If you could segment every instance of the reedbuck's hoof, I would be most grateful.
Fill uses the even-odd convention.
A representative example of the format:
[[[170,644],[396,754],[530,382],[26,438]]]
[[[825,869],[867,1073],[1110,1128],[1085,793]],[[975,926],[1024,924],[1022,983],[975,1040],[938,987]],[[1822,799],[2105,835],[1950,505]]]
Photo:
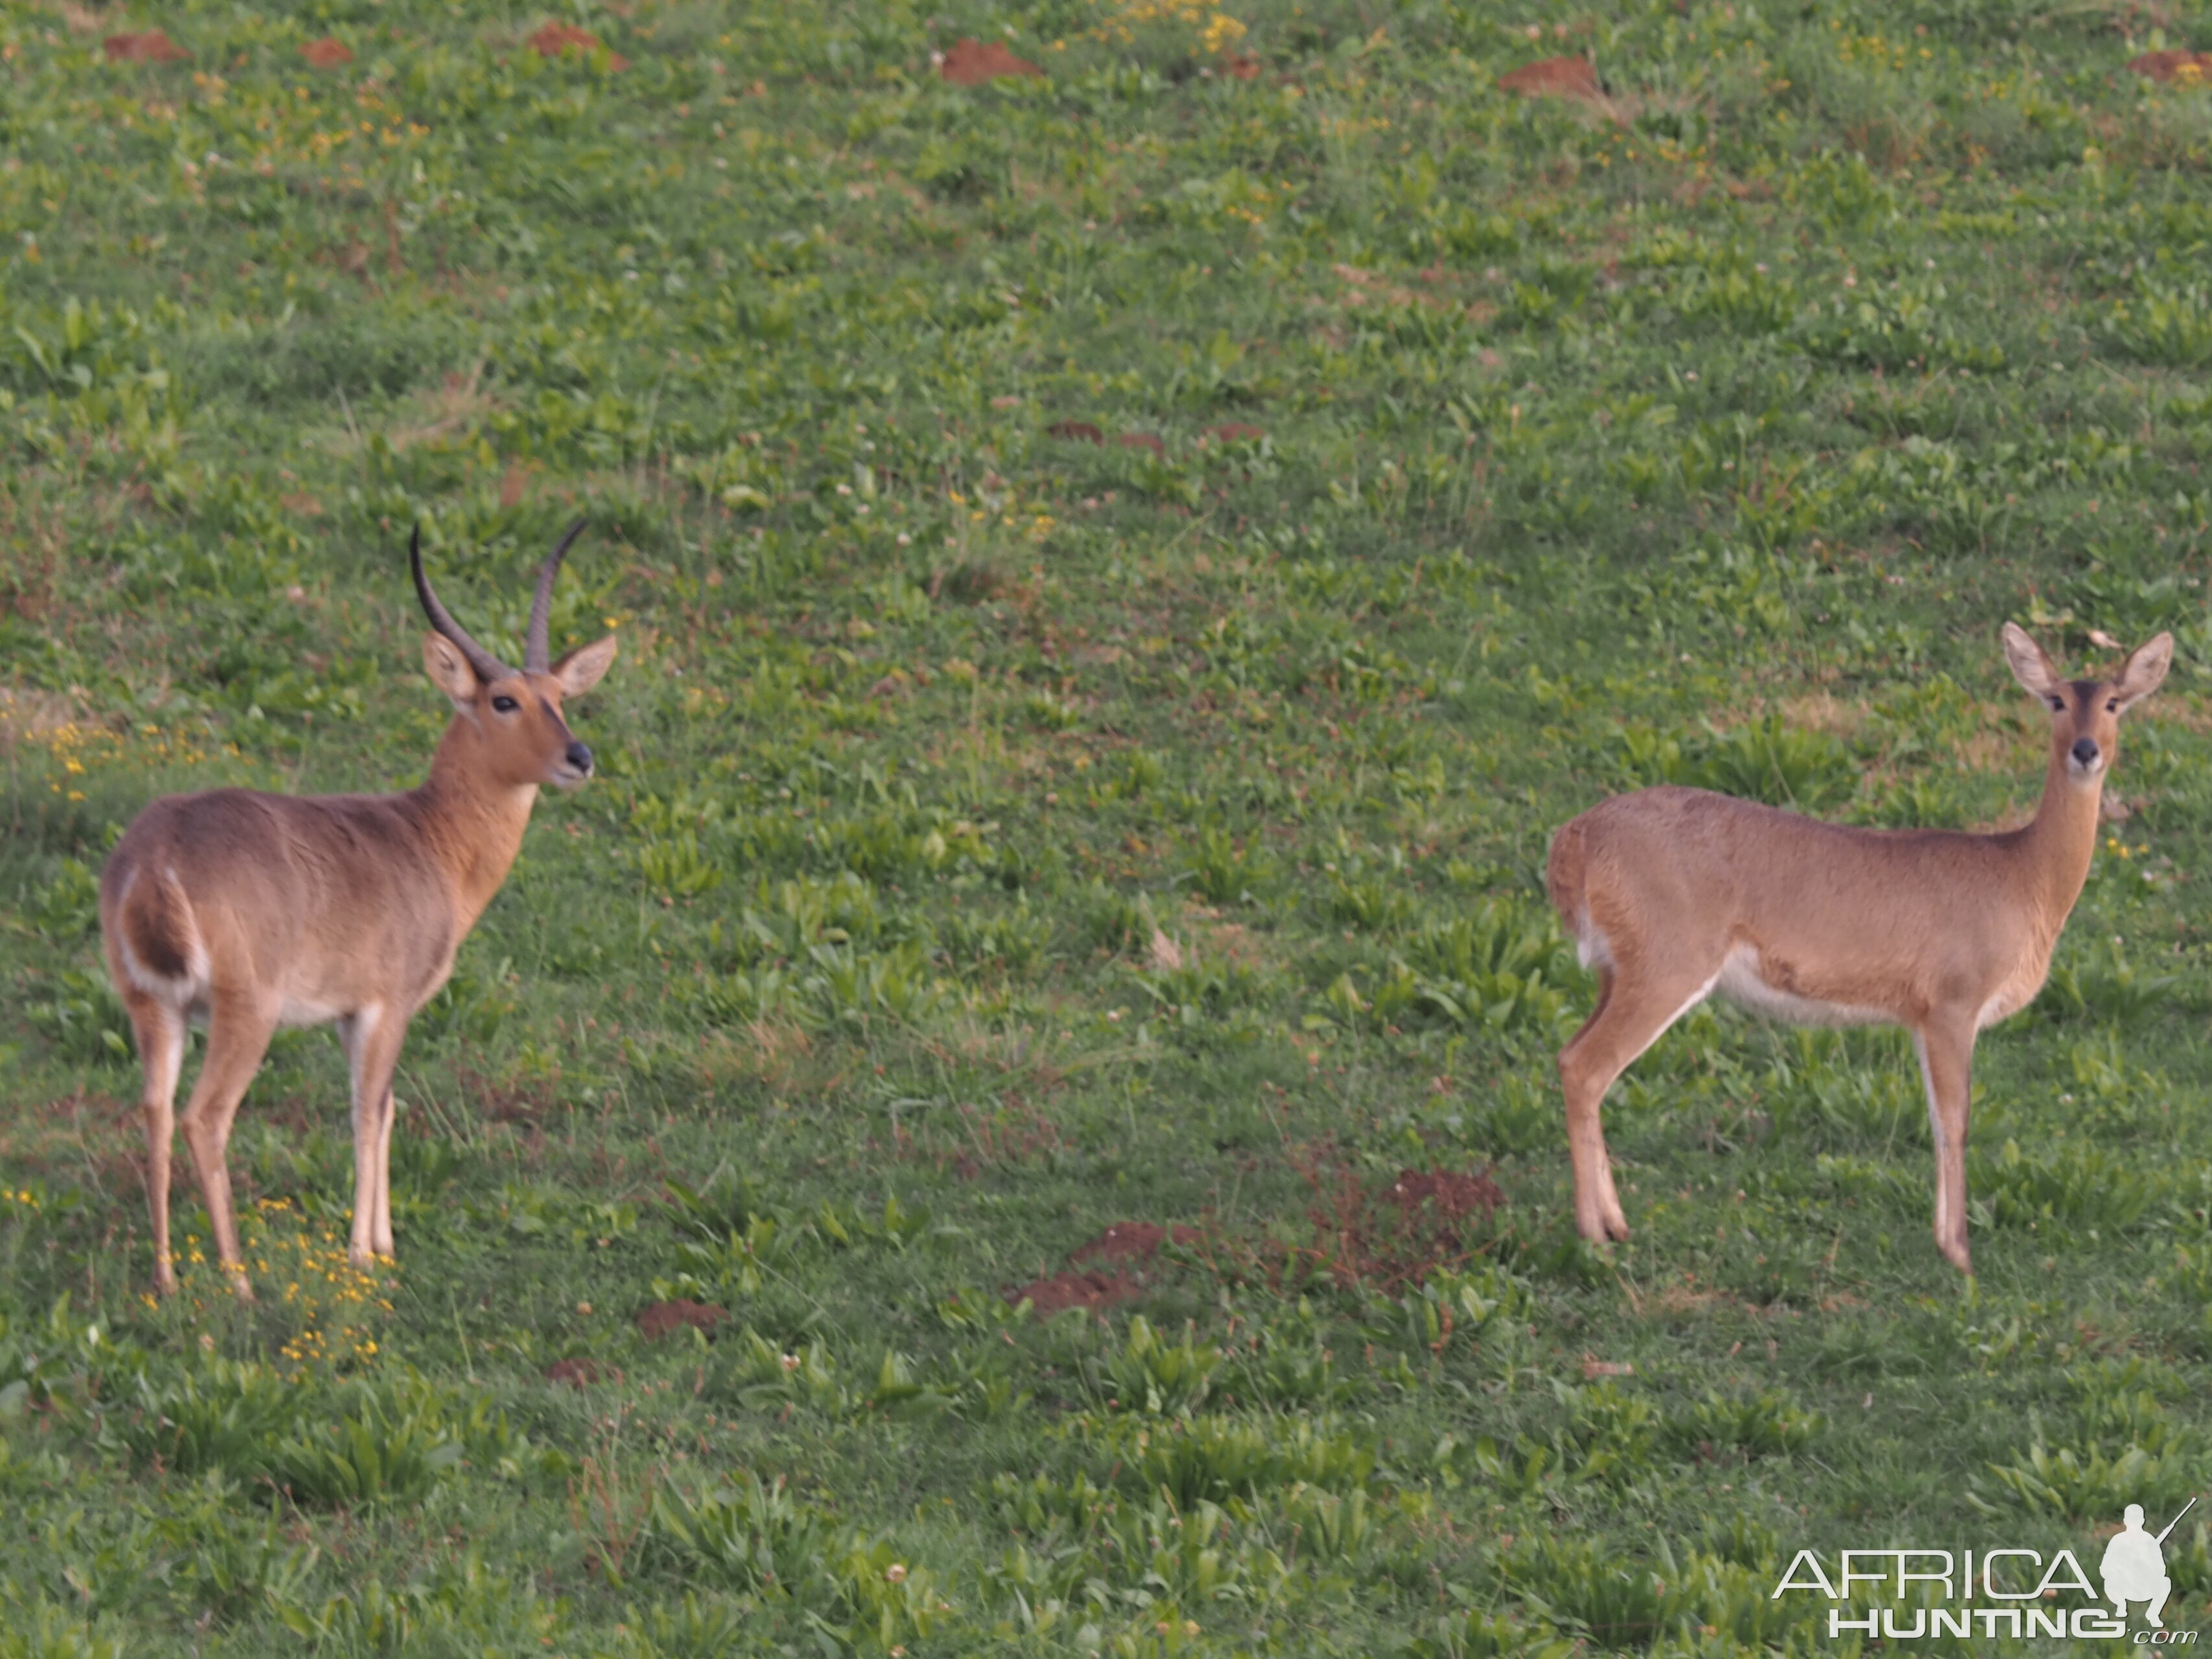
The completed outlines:
[[[1614,1217],[1583,1221],[1578,1219],[1577,1231],[1581,1237],[1588,1243],[1601,1250],[1613,1243],[1626,1241],[1630,1236],[1630,1230],[1624,1218]]]
[[[231,1272],[228,1275],[231,1291],[240,1304],[252,1304],[258,1301],[250,1281],[241,1268]]]

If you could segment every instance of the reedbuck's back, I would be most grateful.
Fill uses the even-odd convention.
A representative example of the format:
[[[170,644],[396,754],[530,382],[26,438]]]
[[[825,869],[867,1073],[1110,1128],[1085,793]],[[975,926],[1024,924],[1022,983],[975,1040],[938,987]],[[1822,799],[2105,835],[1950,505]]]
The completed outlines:
[[[1938,1166],[1934,1225],[1938,1249],[1961,1270],[1969,1270],[1965,1175],[1971,1060],[1978,1031],[2025,1006],[2043,986],[2054,945],[2084,884],[2096,841],[2101,789],[2116,754],[2119,715],[2157,689],[2170,665],[2173,641],[2162,633],[2134,652],[2111,681],[2065,679],[2024,630],[2008,623],[2002,643],[2014,676],[2050,712],[2049,755],[2040,806],[2026,827],[2002,834],[1872,830],[1829,824],[1750,801],[1686,787],[1655,787],[1608,799],[1561,828],[1552,845],[1547,880],[1554,904],[1601,985],[1595,1011],[1559,1055],[1579,1231],[1595,1243],[1629,1234],[1604,1144],[1599,1109],[1613,1082],[1675,1021],[1713,993],[1796,1024],[1893,1024],[1912,1032],[1923,1071]]]
[[[333,1024],[349,1062],[356,1163],[350,1255],[358,1267],[393,1251],[388,1183],[393,1075],[410,1019],[449,977],[458,948],[503,881],[517,854],[540,786],[576,787],[592,775],[592,757],[564,722],[562,702],[597,684],[616,654],[611,635],[548,662],[550,599],[562,558],[584,526],[578,520],[540,567],[521,670],[507,667],[461,629],[438,600],[422,568],[418,532],[410,554],[417,595],[434,631],[424,638],[425,670],[454,710],[423,785],[399,794],[295,797],[234,788],[166,798],[145,808],[114,848],[101,877],[100,922],[109,970],[131,1021],[144,1073],[143,1098],[157,1288],[174,1289],[167,1212],[173,1103],[190,1022],[207,1026],[206,1054],[181,1123],[222,1266],[246,1296],[224,1152],[235,1112],[278,1026]]]

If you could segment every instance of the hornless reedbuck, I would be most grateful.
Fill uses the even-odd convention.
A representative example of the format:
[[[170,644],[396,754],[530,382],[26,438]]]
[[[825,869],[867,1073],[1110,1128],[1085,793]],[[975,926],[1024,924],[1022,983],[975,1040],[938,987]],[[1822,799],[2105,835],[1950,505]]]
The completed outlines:
[[[100,916],[109,972],[131,1020],[144,1075],[143,1098],[157,1289],[174,1289],[167,1210],[173,1105],[190,1021],[207,1025],[206,1054],[181,1123],[222,1264],[240,1295],[252,1298],[239,1248],[224,1151],[236,1111],[277,1027],[333,1023],[349,1063],[356,1177],[349,1253],[356,1267],[393,1252],[388,1177],[394,1070],[410,1018],[448,980],[459,946],[502,884],[518,852],[541,784],[577,787],[592,774],[592,755],[564,723],[562,702],[595,686],[613,660],[617,640],[609,635],[549,664],[549,611],[557,571],[584,524],[579,519],[539,568],[521,671],[507,667],[463,630],[437,599],[422,568],[418,529],[410,551],[415,586],[432,628],[422,653],[428,678],[455,708],[423,785],[405,793],[299,798],[232,788],[161,799],[144,809],[118,844],[101,876]]]
[[[2051,711],[2050,755],[2040,805],[2028,825],[2001,835],[1838,827],[1744,799],[1684,787],[1655,787],[1608,799],[1561,828],[1551,846],[1547,877],[1553,902],[1601,985],[1595,1011],[1559,1054],[1579,1232],[1593,1243],[1629,1236],[1601,1133],[1601,1104],[1612,1083],[1674,1022],[1716,991],[1749,1008],[1796,1024],[1901,1024],[1913,1034],[1927,1096],[1937,1166],[1934,1227],[1938,1249],[1961,1271],[1970,1271],[1965,1172],[1971,1059],[1978,1031],[2025,1006],[2043,986],[2054,945],[2085,883],[2096,839],[2101,787],[2116,752],[2119,714],[2158,689],[2171,663],[2172,638],[2163,632],[2132,653],[2112,681],[2064,680],[2033,639],[2009,623],[2003,630],[2004,650],[2018,682]]]

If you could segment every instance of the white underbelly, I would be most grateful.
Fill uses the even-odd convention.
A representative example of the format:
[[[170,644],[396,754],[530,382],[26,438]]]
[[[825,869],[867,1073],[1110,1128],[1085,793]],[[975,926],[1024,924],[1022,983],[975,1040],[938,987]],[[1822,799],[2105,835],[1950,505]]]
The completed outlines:
[[[1770,985],[1761,975],[1759,954],[1754,947],[1739,945],[1729,952],[1714,984],[1714,991],[1739,1006],[1770,1018],[1796,1025],[1839,1026],[1897,1023],[1894,1015],[1885,1011],[1813,999]]]
[[[301,1027],[324,1024],[337,1019],[343,1011],[311,998],[287,992],[281,1001],[278,1014],[278,1024],[284,1027]]]

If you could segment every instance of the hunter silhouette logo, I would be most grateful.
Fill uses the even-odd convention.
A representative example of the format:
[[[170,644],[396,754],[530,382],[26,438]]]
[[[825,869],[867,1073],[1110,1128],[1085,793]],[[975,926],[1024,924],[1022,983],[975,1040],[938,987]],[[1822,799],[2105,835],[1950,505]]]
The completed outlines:
[[[2130,1606],[2142,1603],[2145,1626],[2133,1632],[2132,1646],[2194,1646],[2198,1632],[2168,1628],[2162,1623],[2173,1588],[2162,1551],[2166,1542],[2200,1500],[2193,1497],[2160,1533],[2148,1533],[2142,1504],[2127,1504],[2121,1529],[2108,1540],[2099,1565],[2102,1596],[2073,1551],[2061,1547],[2052,1553],[2014,1546],[1966,1549],[1892,1547],[1844,1550],[1829,1560],[1810,1548],[1798,1551],[1772,1589],[1772,1600],[1794,1592],[1811,1592],[1828,1601],[1826,1634],[1832,1641],[1850,1636],[1894,1642],[1966,1638],[2110,1641],[2128,1638]]]
[[[2172,1587],[2163,1562],[2162,1547],[2166,1539],[2197,1501],[2194,1497],[2155,1538],[2143,1529],[2144,1511],[2141,1504],[2129,1504],[2124,1511],[2123,1529],[2109,1541],[2100,1569],[2106,1595],[2124,1621],[2130,1601],[2148,1601],[2144,1622],[2158,1626]]]

